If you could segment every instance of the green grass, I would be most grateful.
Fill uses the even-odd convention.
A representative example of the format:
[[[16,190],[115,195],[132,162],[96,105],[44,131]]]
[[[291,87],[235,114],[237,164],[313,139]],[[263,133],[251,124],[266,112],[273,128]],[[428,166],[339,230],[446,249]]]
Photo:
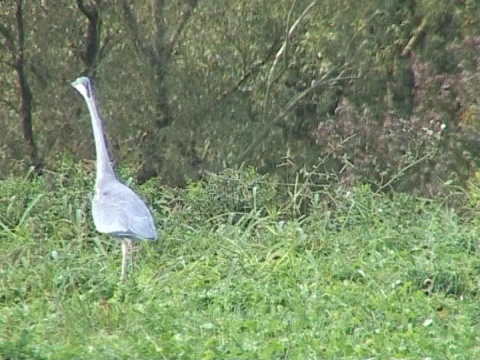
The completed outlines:
[[[139,243],[135,249],[135,272],[125,284],[120,283],[120,245],[114,240],[95,233],[90,217],[89,200],[92,184],[92,175],[67,165],[61,173],[34,180],[11,178],[0,183],[0,358],[5,359],[474,359],[480,357],[480,314],[479,289],[480,269],[478,217],[463,218],[440,202],[428,201],[399,194],[384,196],[374,194],[362,186],[348,193],[337,191],[310,193],[308,211],[298,213],[298,194],[288,196],[287,191],[250,171],[239,175],[233,171],[181,190],[163,189],[154,180],[139,188],[153,207],[160,230],[160,240],[153,243]]]

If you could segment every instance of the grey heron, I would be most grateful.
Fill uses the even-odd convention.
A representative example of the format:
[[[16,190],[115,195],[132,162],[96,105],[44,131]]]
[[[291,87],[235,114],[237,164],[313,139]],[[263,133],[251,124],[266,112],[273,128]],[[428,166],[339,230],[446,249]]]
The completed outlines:
[[[98,113],[90,81],[87,77],[80,77],[70,84],[84,97],[91,117],[97,159],[96,164],[96,172],[95,191],[92,203],[92,216],[97,231],[122,239],[122,262],[121,275],[123,280],[127,278],[127,266],[132,256],[132,240],[157,240],[157,235],[152,214],[147,206],[136,193],[117,179],[109,158],[103,131],[102,121]]]

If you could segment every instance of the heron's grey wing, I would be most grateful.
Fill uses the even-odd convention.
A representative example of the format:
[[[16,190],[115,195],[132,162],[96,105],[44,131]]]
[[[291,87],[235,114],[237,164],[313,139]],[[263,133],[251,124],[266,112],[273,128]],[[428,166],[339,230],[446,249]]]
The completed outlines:
[[[151,213],[143,201],[130,189],[126,186],[118,182],[115,182],[103,187],[99,192],[97,188],[92,209],[94,220],[96,227],[99,232],[108,233],[112,235],[154,240],[157,237],[154,223]]]
[[[127,227],[129,232],[138,235],[134,237],[149,240],[155,240],[157,236],[153,218],[150,211],[146,205],[134,192],[129,189],[132,196],[131,201],[129,201],[129,210],[126,215],[127,219]]]

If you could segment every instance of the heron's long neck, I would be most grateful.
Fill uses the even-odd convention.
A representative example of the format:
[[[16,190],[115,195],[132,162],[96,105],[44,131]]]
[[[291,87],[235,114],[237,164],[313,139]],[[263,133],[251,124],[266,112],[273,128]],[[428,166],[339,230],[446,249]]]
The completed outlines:
[[[114,173],[108,154],[105,138],[103,134],[103,128],[101,120],[99,116],[95,102],[93,97],[86,97],[85,99],[91,116],[93,132],[97,158],[96,165],[96,182],[98,183],[103,177],[107,176],[111,176],[115,177]]]

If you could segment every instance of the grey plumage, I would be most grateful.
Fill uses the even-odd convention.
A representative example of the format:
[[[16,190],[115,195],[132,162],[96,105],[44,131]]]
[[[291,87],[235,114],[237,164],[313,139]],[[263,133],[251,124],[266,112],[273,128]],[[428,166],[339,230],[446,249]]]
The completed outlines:
[[[92,214],[95,226],[98,232],[122,238],[122,279],[127,278],[127,258],[131,258],[132,239],[139,240],[157,240],[157,235],[152,214],[146,205],[135,192],[117,180],[109,158],[105,141],[102,124],[95,102],[90,81],[87,77],[79,77],[71,84],[83,97],[87,104],[91,118],[97,158],[96,171],[95,194],[92,201]]]

